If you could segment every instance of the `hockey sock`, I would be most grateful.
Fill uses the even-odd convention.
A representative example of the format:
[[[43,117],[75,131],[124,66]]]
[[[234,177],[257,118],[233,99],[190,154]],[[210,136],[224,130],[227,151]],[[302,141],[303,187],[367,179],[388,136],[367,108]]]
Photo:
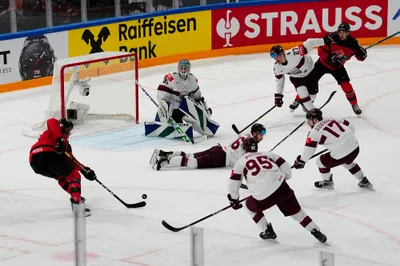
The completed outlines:
[[[344,81],[340,83],[340,85],[343,91],[346,95],[347,100],[349,101],[351,105],[354,105],[358,103],[356,94],[350,82],[348,81]]]
[[[55,179],[58,181],[59,186],[69,194],[69,181],[68,183],[67,178],[61,177],[61,176]]]
[[[264,212],[254,212],[250,210],[249,209],[245,203],[245,208],[252,218],[254,222],[258,225],[262,233],[266,231],[268,222],[265,217],[263,213]],[[245,202],[247,203],[247,201]]]
[[[187,155],[185,153],[183,156],[179,156],[173,157],[169,160],[169,165],[173,166],[177,166],[186,167],[191,169],[195,169],[199,166],[198,165],[197,159],[196,159],[190,155],[192,154]]]
[[[364,174],[360,167],[359,168],[358,164],[353,162],[354,163],[348,164],[343,164],[343,168],[344,167],[359,181],[360,181],[364,178]]]
[[[298,213],[291,216],[294,220],[298,221],[304,228],[311,232],[314,229],[318,229],[319,231],[319,228],[313,221],[304,211],[302,208]]]
[[[70,194],[72,199],[76,202],[80,202],[81,198],[81,177],[79,173],[79,172],[74,170],[71,173],[66,179],[66,180],[68,183],[68,188],[67,192]]]
[[[326,168],[322,163],[320,159],[320,157],[318,157],[316,161],[316,163],[318,167],[318,169],[321,175],[323,180],[328,181],[330,180],[330,168]]]
[[[299,86],[297,89],[298,96],[300,97],[300,103],[308,110],[310,110],[314,108],[312,100],[310,96],[306,87],[304,86]]]

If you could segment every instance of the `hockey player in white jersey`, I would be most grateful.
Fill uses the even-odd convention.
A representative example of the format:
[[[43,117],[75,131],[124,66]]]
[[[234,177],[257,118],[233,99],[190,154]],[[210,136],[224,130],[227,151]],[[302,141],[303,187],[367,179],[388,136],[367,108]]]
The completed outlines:
[[[317,165],[323,180],[315,182],[315,187],[320,188],[327,188],[334,189],[334,184],[332,176],[330,172],[331,168],[341,165],[345,168],[359,181],[358,186],[362,188],[372,188],[371,184],[359,166],[355,161],[359,153],[359,144],[354,134],[355,133],[355,129],[348,120],[331,118],[323,120],[322,111],[316,108],[309,111],[306,116],[308,124],[311,128],[306,140],[306,143],[302,155],[298,156],[294,163],[294,168],[299,169],[304,168],[305,164],[316,151],[318,144],[325,146],[330,151],[317,158]]]
[[[309,39],[302,44],[285,52],[280,45],[276,45],[271,48],[270,53],[271,57],[275,60],[274,67],[274,71],[276,83],[275,104],[278,107],[282,107],[283,103],[283,93],[285,82],[285,75],[288,75],[298,94],[304,110],[310,110],[314,108],[313,103],[318,92],[318,83],[313,74],[314,62],[312,58],[308,53],[315,46],[322,45],[324,42],[322,38],[320,39]]]
[[[180,136],[169,123],[170,118],[180,125],[181,129],[191,138],[193,138],[192,128],[202,135],[213,136],[218,129],[219,125],[211,119],[212,111],[207,105],[202,95],[199,87],[197,78],[191,73],[191,65],[188,60],[184,59],[178,63],[178,72],[169,73],[164,76],[163,81],[158,85],[157,96],[159,108],[154,122],[145,122],[145,136],[160,136],[168,138],[174,138]]]
[[[262,141],[266,131],[265,127],[261,124],[256,123],[251,127],[251,131],[246,135],[240,135],[228,146],[216,145],[207,150],[191,154],[183,151],[165,151],[156,149],[151,157],[150,162],[154,169],[159,170],[164,167],[180,167],[192,169],[217,168],[218,167],[232,167],[242,156],[245,152],[243,148],[243,143],[246,138],[250,136],[254,137],[258,142]]]
[[[244,142],[243,146],[246,152],[235,164],[229,180],[229,193],[227,196],[231,204],[232,208],[236,210],[242,208],[242,204],[239,201],[239,190],[243,177],[246,179],[247,185],[251,194],[245,202],[245,208],[248,212],[253,220],[259,227],[262,232],[258,235],[263,239],[275,239],[277,236],[273,229],[272,225],[267,220],[262,212],[276,205],[285,216],[289,216],[300,223],[306,229],[320,242],[326,242],[327,238],[320,230],[313,220],[306,214],[299,204],[293,190],[288,186],[286,180],[291,178],[292,174],[290,165],[280,156],[271,152],[258,152],[258,143],[256,139],[249,137]]]

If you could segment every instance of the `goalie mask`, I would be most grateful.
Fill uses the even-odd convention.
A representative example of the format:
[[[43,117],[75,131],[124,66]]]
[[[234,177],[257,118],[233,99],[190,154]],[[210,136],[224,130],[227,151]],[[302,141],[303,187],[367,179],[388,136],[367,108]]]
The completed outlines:
[[[184,80],[186,80],[188,77],[190,73],[191,67],[191,65],[189,61],[185,59],[182,59],[178,64],[178,73],[180,77]]]

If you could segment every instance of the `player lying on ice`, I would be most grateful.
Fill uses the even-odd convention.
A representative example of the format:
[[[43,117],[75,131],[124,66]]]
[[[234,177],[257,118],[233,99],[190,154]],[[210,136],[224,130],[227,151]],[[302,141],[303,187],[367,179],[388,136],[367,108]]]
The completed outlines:
[[[214,136],[220,125],[211,119],[212,111],[207,105],[202,95],[199,87],[197,78],[191,73],[191,65],[188,60],[184,59],[178,63],[178,72],[166,74],[162,82],[158,87],[157,97],[159,107],[156,115],[155,122],[145,122],[145,136],[160,136],[166,138],[176,138],[181,136],[168,121],[172,118],[176,122],[189,138],[193,138],[193,130],[203,135],[210,136]]]
[[[304,211],[299,204],[293,190],[289,186],[286,181],[292,177],[291,167],[283,158],[276,154],[271,152],[258,152],[258,142],[255,138],[249,137],[243,141],[243,148],[246,153],[235,163],[229,182],[229,193],[227,196],[233,209],[237,210],[243,207],[239,200],[239,190],[244,176],[251,195],[245,202],[245,208],[250,215],[252,219],[259,227],[261,232],[259,235],[262,239],[275,239],[277,236],[273,229],[272,225],[267,220],[262,212],[276,205],[285,216],[289,216],[300,223],[306,229],[320,242],[326,242],[327,238],[320,230],[313,220]]]
[[[256,123],[251,127],[251,131],[246,135],[241,135],[228,146],[222,146],[219,144],[214,146],[207,150],[191,154],[183,151],[165,151],[156,149],[153,154],[150,160],[150,164],[153,165],[153,169],[159,170],[164,167],[181,167],[193,169],[200,168],[232,167],[236,162],[245,152],[243,148],[243,141],[249,136],[254,137],[259,142],[263,140],[263,136],[267,133],[265,127],[261,124]]]
[[[305,164],[316,151],[318,144],[325,146],[330,151],[318,157],[316,161],[323,180],[315,182],[315,187],[320,188],[335,188],[330,169],[341,165],[345,168],[359,181],[358,186],[362,188],[372,188],[372,184],[368,180],[359,166],[355,161],[359,153],[359,144],[355,134],[355,129],[348,120],[331,118],[323,119],[322,112],[320,109],[316,108],[311,110],[306,114],[307,122],[311,129],[307,137],[304,149],[302,155],[298,156],[294,163],[294,168],[299,169],[304,168]]]
[[[52,178],[58,182],[59,186],[69,194],[73,210],[77,204],[85,202],[85,198],[81,196],[81,176],[79,172],[81,172],[84,177],[91,181],[96,180],[96,175],[94,171],[88,167],[84,167],[85,171],[83,171],[64,153],[67,152],[73,156],[71,146],[68,140],[71,134],[73,127],[73,123],[66,119],[58,120],[54,118],[47,119],[47,129],[40,136],[37,142],[31,148],[29,156],[29,161],[31,166],[35,173],[47,177]],[[86,216],[90,216],[90,210],[86,208]]]

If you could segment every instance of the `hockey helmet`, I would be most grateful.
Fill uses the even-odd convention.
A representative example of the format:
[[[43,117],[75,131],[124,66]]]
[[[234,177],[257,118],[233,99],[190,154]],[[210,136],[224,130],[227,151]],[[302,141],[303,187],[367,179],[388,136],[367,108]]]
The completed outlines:
[[[273,59],[277,57],[279,54],[284,53],[284,51],[282,47],[280,46],[282,45],[275,45],[271,48],[270,53],[271,58],[273,58]]]
[[[251,131],[252,136],[255,133],[265,135],[266,133],[266,128],[261,124],[257,123],[253,125],[252,124]]]
[[[74,126],[73,125],[72,121],[71,121],[67,119],[63,118],[59,120],[62,132],[67,135],[69,135],[73,129]]]
[[[187,59],[183,59],[179,61],[178,66],[178,73],[180,77],[184,80],[186,80],[187,79],[189,74],[190,74],[191,69],[191,65],[189,61]]]
[[[340,32],[338,31],[343,31],[349,33],[350,31],[350,27],[349,23],[346,22],[342,22],[338,27],[337,31]]]
[[[243,149],[244,149],[246,153],[253,152],[257,152],[258,150],[258,144],[257,140],[253,137],[248,137],[244,140],[243,145]]]
[[[306,115],[306,119],[309,120],[317,119],[319,121],[323,120],[322,113],[322,111],[320,109],[316,108],[309,110]]]

